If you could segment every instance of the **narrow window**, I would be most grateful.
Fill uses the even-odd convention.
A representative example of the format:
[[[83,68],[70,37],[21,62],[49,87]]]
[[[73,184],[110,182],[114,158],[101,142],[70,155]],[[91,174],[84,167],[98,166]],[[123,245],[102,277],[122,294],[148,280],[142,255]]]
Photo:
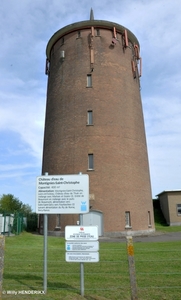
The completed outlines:
[[[180,216],[181,216],[181,204],[177,204],[177,215]]]
[[[125,214],[125,228],[130,228],[131,226],[131,220],[130,215],[130,211],[126,211]]]
[[[91,110],[90,109],[87,113],[87,125],[93,125],[93,111]]]
[[[100,36],[100,29],[96,29],[96,35],[99,36]]]
[[[89,170],[93,170],[94,168],[93,154],[88,154],[88,168]]]
[[[61,42],[62,46],[64,43],[64,37],[62,37]]]
[[[57,214],[57,220],[56,224],[57,222],[56,227],[59,228],[60,228],[60,214]]]
[[[87,87],[92,87],[92,76],[93,75],[89,74],[87,76]]]
[[[81,36],[81,31],[78,31],[77,34],[77,38],[80,38]]]
[[[49,75],[50,71],[50,62],[47,58],[46,60],[45,69],[45,74],[48,75]]]
[[[149,210],[148,213],[148,227],[151,227],[151,214]]]

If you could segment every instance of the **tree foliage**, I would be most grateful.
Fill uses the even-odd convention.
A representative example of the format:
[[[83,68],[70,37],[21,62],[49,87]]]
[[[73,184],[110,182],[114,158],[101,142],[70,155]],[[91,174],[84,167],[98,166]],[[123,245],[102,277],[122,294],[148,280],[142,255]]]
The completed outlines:
[[[10,213],[15,213],[17,212],[25,214],[23,215],[27,215],[31,213],[32,213],[32,209],[31,209],[30,205],[26,204],[23,204],[22,201],[21,201],[13,195],[11,194],[3,194],[0,198],[0,213],[5,213],[3,212]]]

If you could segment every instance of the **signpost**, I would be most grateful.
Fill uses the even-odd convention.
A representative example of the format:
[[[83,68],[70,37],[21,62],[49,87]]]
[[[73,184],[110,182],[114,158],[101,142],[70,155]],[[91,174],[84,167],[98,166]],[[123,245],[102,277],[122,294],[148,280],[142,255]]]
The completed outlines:
[[[47,291],[47,243],[48,221],[48,214],[80,214],[82,215],[89,212],[89,178],[87,174],[78,173],[80,175],[48,175],[48,173],[45,173],[46,176],[41,176],[37,177],[36,184],[36,214],[44,214],[44,270],[43,283],[45,294]]]
[[[98,227],[96,226],[66,226],[65,228],[66,250],[66,254],[65,258],[67,262],[98,262],[99,260],[99,254],[98,249],[99,251],[98,232]]]
[[[65,258],[67,262],[79,262],[80,264],[80,280],[81,292],[81,296],[84,296],[84,262],[98,262],[99,260],[99,254],[98,249],[99,251],[98,232],[98,226],[83,226],[82,223],[82,219],[80,214],[80,226],[66,226],[65,229],[65,235],[66,243],[65,250],[66,248]]]

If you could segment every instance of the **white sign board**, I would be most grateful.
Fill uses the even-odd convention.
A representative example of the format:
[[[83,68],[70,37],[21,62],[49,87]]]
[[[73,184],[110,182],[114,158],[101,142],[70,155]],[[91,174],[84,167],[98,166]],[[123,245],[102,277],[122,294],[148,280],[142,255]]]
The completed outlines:
[[[68,240],[75,240],[77,241],[84,240],[88,241],[89,240],[91,241],[98,240],[98,226],[66,226],[65,229],[65,239]]]
[[[87,174],[83,174],[81,175],[55,175],[41,176],[37,177],[36,192],[36,213],[41,214],[83,214],[89,212],[89,178]]]
[[[85,262],[98,262],[99,260],[99,252],[66,252],[65,254],[65,258],[66,262],[80,262],[78,263]]]
[[[82,241],[78,242],[74,241],[70,241],[68,242],[67,240],[65,247],[66,251],[90,251],[88,252],[93,251],[99,251],[99,242],[97,241]]]

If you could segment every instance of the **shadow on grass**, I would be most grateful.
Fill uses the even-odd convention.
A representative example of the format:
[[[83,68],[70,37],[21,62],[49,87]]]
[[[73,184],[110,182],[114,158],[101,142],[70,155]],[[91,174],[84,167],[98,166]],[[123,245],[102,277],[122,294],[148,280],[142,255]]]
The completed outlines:
[[[4,277],[3,275],[4,280],[8,279],[13,280],[22,285],[28,289],[33,290],[37,290],[37,286],[35,289],[35,284],[41,286],[42,284],[42,290],[43,288],[43,278],[44,277],[31,274],[13,274],[9,273],[9,274],[4,273]],[[80,291],[72,286],[63,282],[56,282],[54,281],[53,283],[49,281],[47,281],[47,288],[53,290],[61,289],[70,290],[75,293],[79,295]],[[32,285],[32,282],[30,283],[27,281],[33,281],[34,285]]]

